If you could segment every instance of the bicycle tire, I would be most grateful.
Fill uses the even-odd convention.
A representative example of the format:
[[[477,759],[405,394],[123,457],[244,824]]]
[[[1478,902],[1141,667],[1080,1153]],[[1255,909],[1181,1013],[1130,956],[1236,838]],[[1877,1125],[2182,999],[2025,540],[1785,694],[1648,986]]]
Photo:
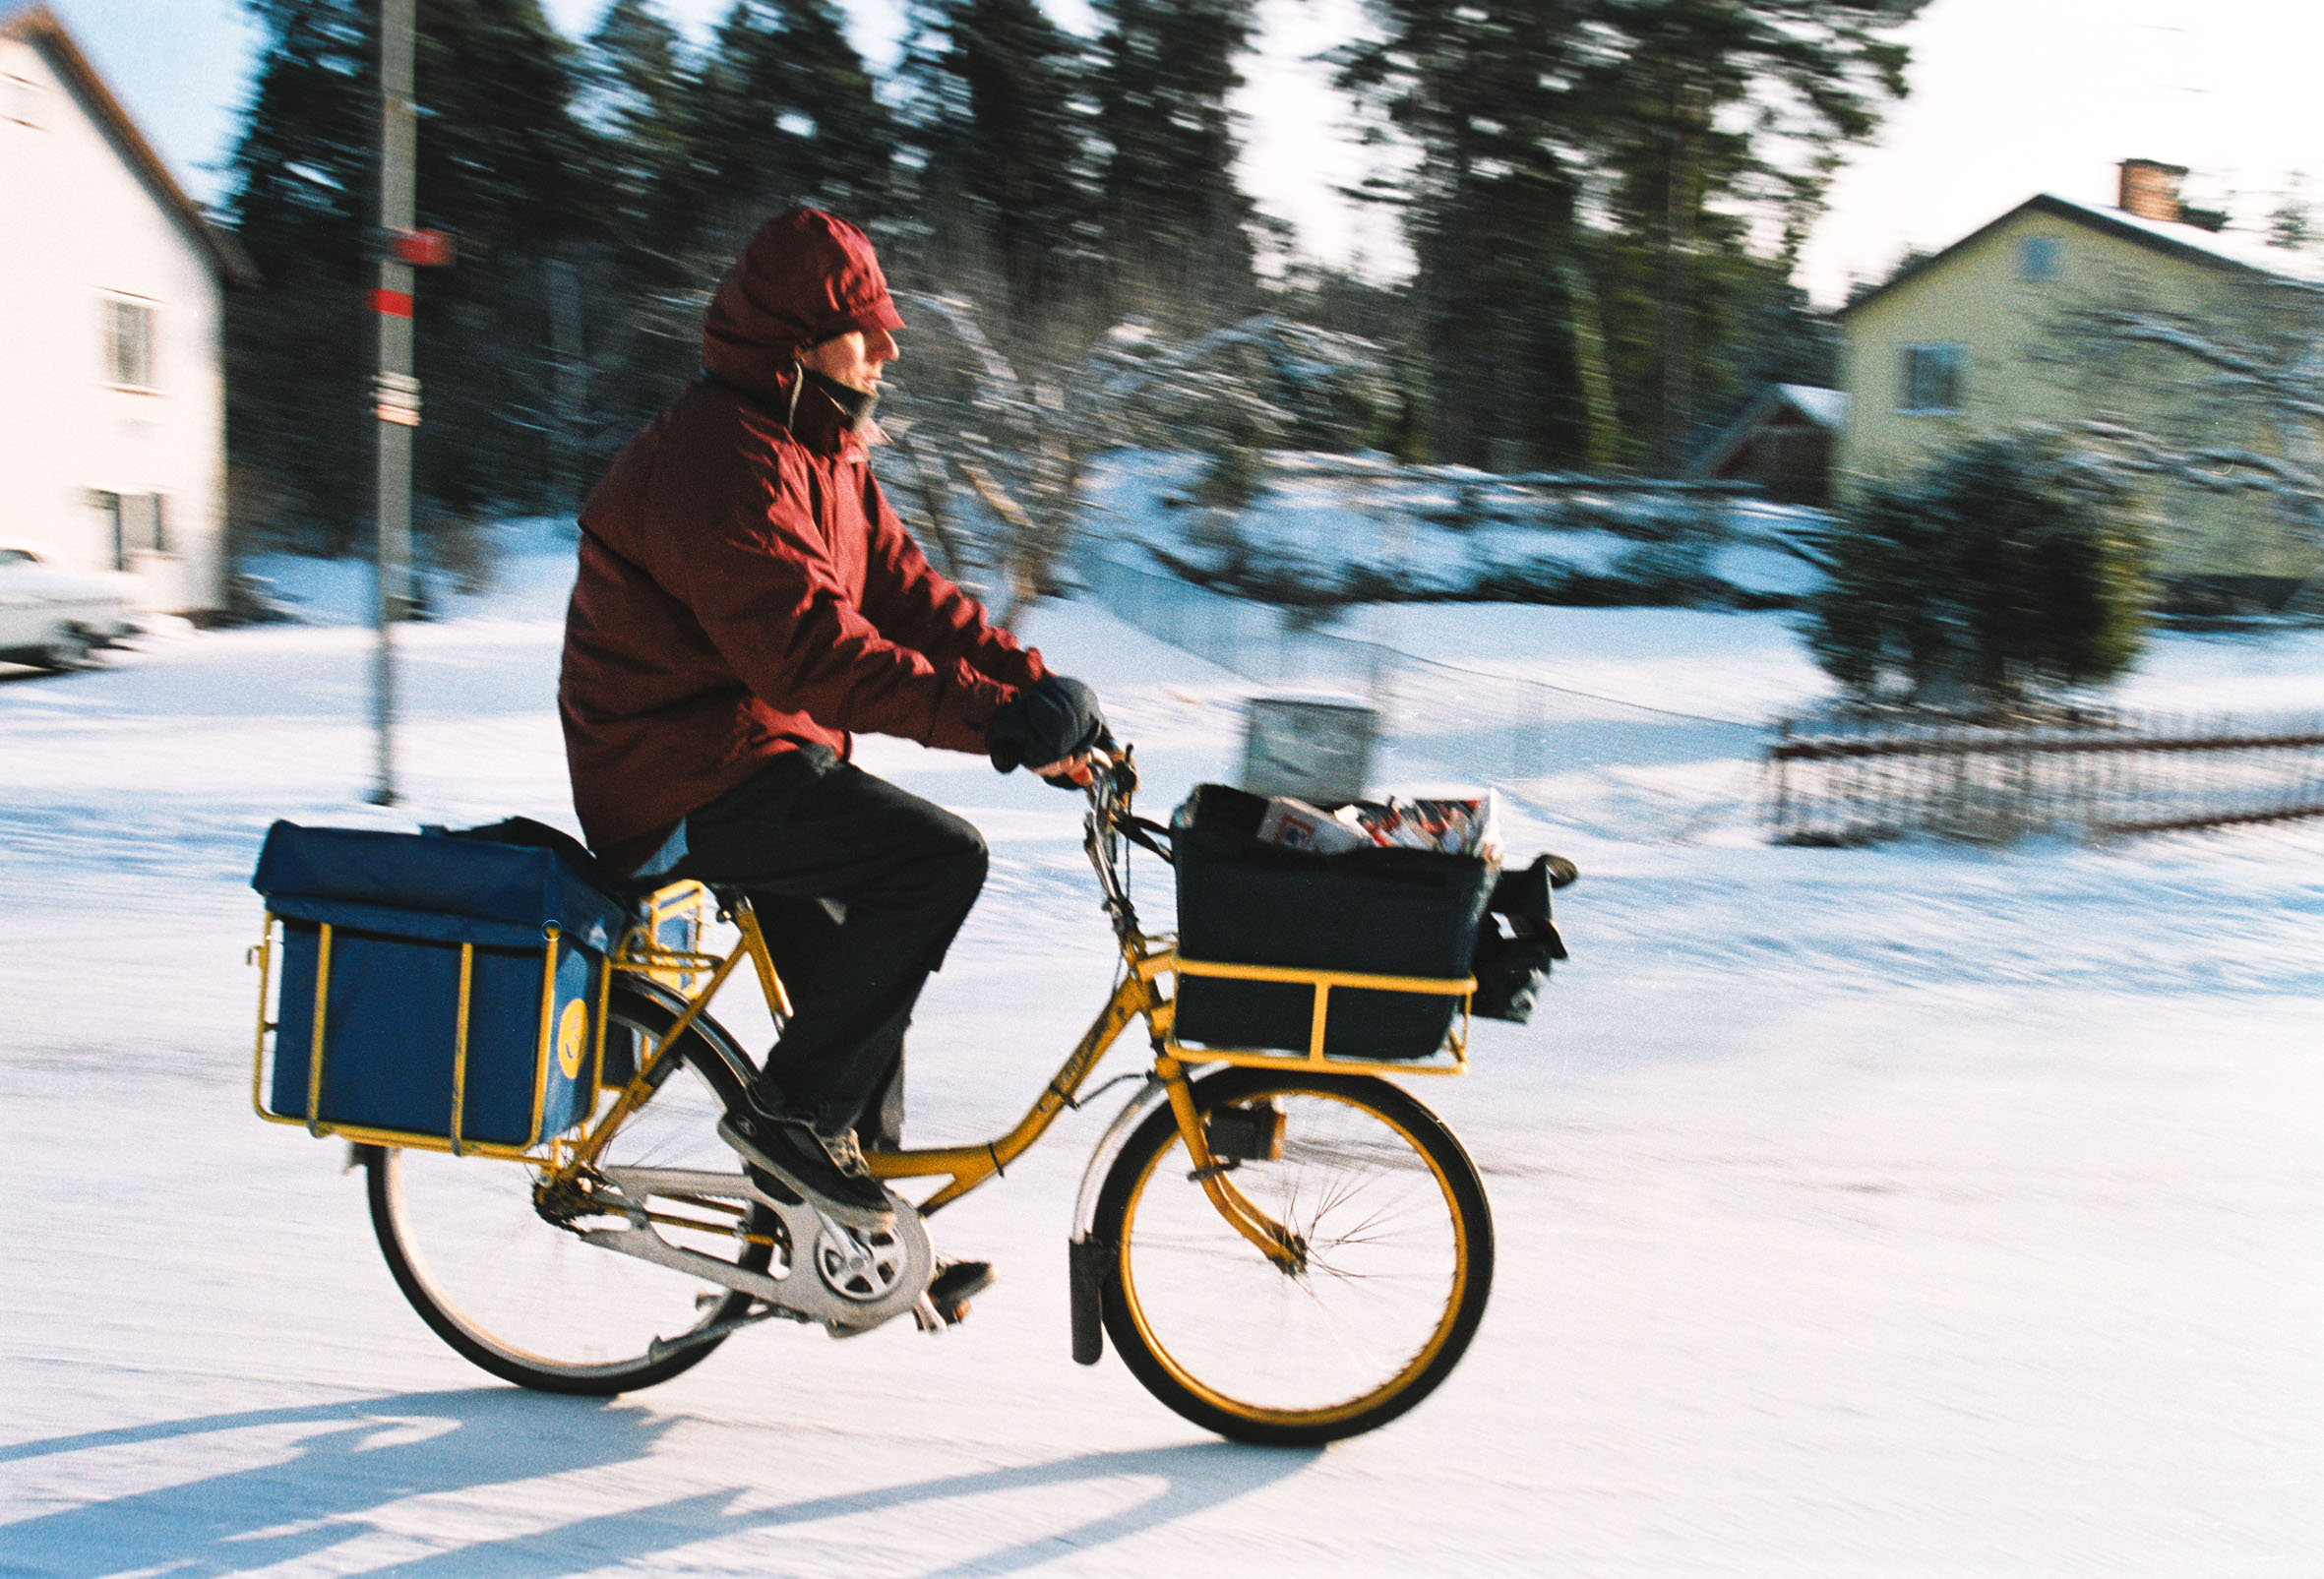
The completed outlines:
[[[1193,1097],[1207,1125],[1218,1109],[1272,1102],[1286,1117],[1281,1160],[1241,1160],[1227,1177],[1263,1211],[1304,1237],[1309,1262],[1297,1274],[1277,1268],[1217,1212],[1192,1173],[1172,1110],[1160,1109],[1134,1130],[1103,1182],[1092,1227],[1104,1258],[1101,1308],[1106,1329],[1130,1369],[1160,1401],[1184,1417],[1230,1439],[1265,1445],[1315,1445],[1376,1428],[1410,1410],[1443,1381],[1465,1352],[1483,1316],[1493,1275],[1494,1238],[1489,1206],[1474,1164],[1444,1124],[1401,1088],[1375,1077],[1233,1067],[1196,1079]]]
[[[541,1216],[533,1200],[537,1170],[529,1164],[372,1146],[367,1153],[370,1211],[380,1246],[398,1287],[428,1326],[457,1353],[496,1376],[536,1391],[605,1397],[661,1383],[700,1364],[724,1341],[721,1334],[653,1356],[655,1339],[677,1339],[743,1315],[752,1298],[593,1245]],[[734,1156],[714,1135],[716,1117],[752,1076],[738,1053],[691,1027],[655,1093],[615,1137],[604,1160],[608,1164],[689,1166],[732,1171]],[[609,1026],[659,1040],[678,1013],[646,992],[617,985],[608,1002]],[[666,1236],[762,1271],[769,1265],[775,1245],[746,1243],[735,1255],[733,1237],[663,1229]],[[747,1231],[764,1237],[779,1233],[779,1220],[761,1206],[748,1218]]]

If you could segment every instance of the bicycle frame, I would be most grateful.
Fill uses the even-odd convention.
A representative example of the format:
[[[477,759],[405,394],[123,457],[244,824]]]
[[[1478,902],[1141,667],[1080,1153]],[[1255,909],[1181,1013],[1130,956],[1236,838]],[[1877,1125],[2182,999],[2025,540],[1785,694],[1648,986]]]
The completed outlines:
[[[1273,1262],[1292,1268],[1300,1253],[1292,1236],[1239,1191],[1213,1153],[1192,1093],[1188,1069],[1213,1063],[1378,1074],[1464,1073],[1468,998],[1476,990],[1473,978],[1422,978],[1183,960],[1169,939],[1150,939],[1140,930],[1121,875],[1122,837],[1137,776],[1127,749],[1097,770],[1083,837],[1122,949],[1124,972],[1111,997],[1020,1121],[1003,1135],[975,1145],[868,1153],[870,1170],[881,1179],[941,1179],[946,1182],[916,1205],[923,1217],[997,1177],[1036,1143],[1077,1097],[1101,1060],[1134,1019],[1145,1019],[1153,1052],[1152,1075],[1164,1087],[1196,1178],[1220,1214]],[[642,929],[633,929],[609,958],[613,971],[670,979],[680,971],[709,975],[660,1041],[640,1055],[631,1083],[576,1142],[552,1150],[547,1185],[576,1179],[592,1166],[620,1127],[654,1092],[658,1067],[747,957],[769,1006],[787,1017],[790,1003],[748,899],[737,897],[729,913],[742,938],[738,946],[722,956],[662,948]],[[1310,1046],[1305,1056],[1268,1050],[1182,1046],[1173,1036],[1174,1002],[1157,984],[1166,975],[1200,975],[1307,984],[1315,994]],[[1462,997],[1461,1025],[1434,1061],[1378,1061],[1329,1056],[1322,1051],[1328,995],[1335,987]]]

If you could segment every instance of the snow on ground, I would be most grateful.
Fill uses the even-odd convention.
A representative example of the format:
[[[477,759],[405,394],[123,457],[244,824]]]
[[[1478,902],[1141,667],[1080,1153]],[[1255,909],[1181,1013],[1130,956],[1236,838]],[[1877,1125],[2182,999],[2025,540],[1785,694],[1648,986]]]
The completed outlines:
[[[2176,838],[2109,848],[1779,850],[1751,837],[1751,732],[1621,710],[1570,718],[1558,770],[1512,786],[1513,849],[1560,848],[1585,870],[1560,909],[1572,949],[1532,1027],[1481,1026],[1468,1079],[1416,1082],[1485,1167],[1501,1247],[1492,1309],[1446,1387],[1401,1423],[1321,1452],[1262,1452],[1214,1442],[1151,1401],[1113,1358],[1086,1371],[1068,1360],[1064,1245],[1081,1161],[1108,1115],[1071,1115],[1020,1168],[937,1220],[941,1247],[995,1257],[1004,1276],[964,1328],[935,1340],[892,1327],[851,1344],[760,1328],[665,1387],[603,1404],[522,1394],[465,1366],[409,1312],[379,1259],[342,1149],[250,1116],[255,849],[271,819],[399,827],[521,813],[569,823],[553,702],[560,571],[547,560],[406,636],[405,805],[368,808],[367,633],[345,625],[184,635],[89,674],[0,681],[0,899],[19,934],[0,968],[0,1175],[23,1209],[0,1282],[0,1573],[993,1574],[2159,1575],[2299,1574],[2324,1547],[2323,828]],[[875,740],[864,759],[987,829],[994,879],[913,1030],[913,1139],[981,1138],[1015,1118],[1108,989],[1111,950],[1075,842],[1076,801],[964,759]],[[1806,704],[1819,686],[1776,616],[1449,607],[1396,612],[1400,646],[1689,713],[1751,721]],[[1234,762],[1242,685],[1081,605],[1040,609],[1029,632],[1059,668],[1093,680],[1147,769],[1151,811]],[[2266,639],[2165,638],[2128,699],[2214,709],[2310,705],[2324,693],[2324,640],[2298,633]],[[1392,747],[1382,784],[1439,780],[1437,760]],[[1149,863],[1140,891],[1166,914],[1167,880]]]

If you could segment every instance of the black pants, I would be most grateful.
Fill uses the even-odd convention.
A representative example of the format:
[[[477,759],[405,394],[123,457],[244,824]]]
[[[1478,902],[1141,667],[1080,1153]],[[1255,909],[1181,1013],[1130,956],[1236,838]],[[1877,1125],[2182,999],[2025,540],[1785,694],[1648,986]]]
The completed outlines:
[[[826,746],[807,745],[785,754],[746,784],[687,817],[687,854],[670,875],[742,889],[753,903],[794,1008],[752,1092],[761,1108],[808,1116],[822,1131],[834,1134],[862,1122],[866,1142],[895,1144],[900,1124],[902,1035],[926,977],[938,966],[980,891],[989,859],[981,833],[964,820],[838,759]]]

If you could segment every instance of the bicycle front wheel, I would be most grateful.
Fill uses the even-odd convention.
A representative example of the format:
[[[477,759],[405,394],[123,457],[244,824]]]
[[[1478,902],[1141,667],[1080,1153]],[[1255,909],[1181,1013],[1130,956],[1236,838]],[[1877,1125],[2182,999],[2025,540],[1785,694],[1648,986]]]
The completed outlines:
[[[428,1325],[457,1352],[491,1373],[523,1386],[558,1393],[604,1396],[653,1385],[694,1366],[718,1346],[716,1336],[666,1346],[742,1316],[751,1297],[589,1243],[544,1216],[534,1201],[540,1171],[530,1164],[385,1147],[370,1149],[369,1199],[378,1242],[399,1287]],[[732,1054],[691,1029],[662,1069],[656,1093],[618,1130],[601,1161],[604,1165],[735,1171],[735,1156],[714,1134],[721,1112],[750,1076]],[[668,1242],[761,1271],[769,1266],[780,1220],[759,1207],[741,1225],[707,1208],[688,1212],[710,1227],[660,1226]],[[641,1049],[659,1040],[676,1015],[646,995],[617,988],[609,1001],[609,1035],[632,1035]]]
[[[1162,1401],[1184,1417],[1233,1439],[1279,1446],[1320,1443],[1370,1430],[1401,1415],[1438,1386],[1464,1353],[1483,1315],[1492,1277],[1494,1242],[1490,1211],[1474,1165],[1449,1130],[1414,1097],[1377,1078],[1234,1068],[1200,1078],[1192,1089],[1215,1146],[1229,1128],[1249,1136],[1226,1179],[1293,1238],[1297,1250],[1290,1268],[1269,1259],[1223,1217],[1197,1182],[1172,1111],[1161,1109],[1136,1129],[1103,1183],[1093,1228],[1107,1253],[1102,1310],[1107,1331],[1131,1371]]]

